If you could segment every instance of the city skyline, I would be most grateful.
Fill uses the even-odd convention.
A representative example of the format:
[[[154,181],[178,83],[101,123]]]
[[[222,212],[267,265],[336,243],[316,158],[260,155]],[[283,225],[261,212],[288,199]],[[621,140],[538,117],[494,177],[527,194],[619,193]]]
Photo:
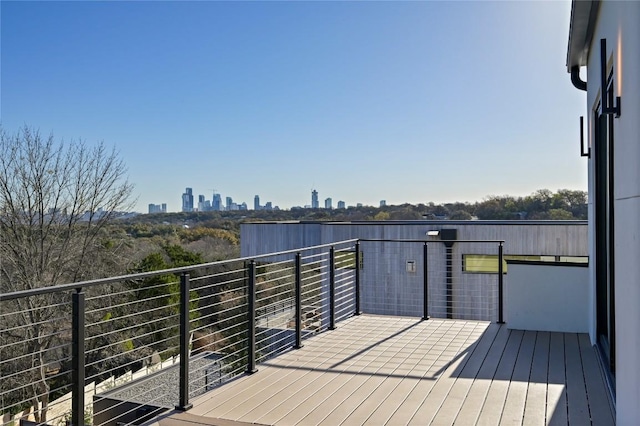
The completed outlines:
[[[381,199],[376,203],[371,204],[358,202],[352,203],[347,203],[343,200],[337,200],[335,207],[333,203],[334,197],[329,197],[325,198],[321,206],[319,200],[320,192],[316,189],[311,189],[311,204],[296,204],[289,206],[282,206],[275,205],[271,200],[261,204],[261,198],[259,194],[254,195],[252,205],[245,201],[239,202],[235,202],[232,196],[225,196],[225,202],[222,201],[222,194],[218,192],[213,192],[212,199],[207,201],[205,194],[198,194],[198,204],[193,204],[194,207],[189,207],[195,198],[193,188],[187,187],[182,195],[183,203],[182,209],[172,211],[167,209],[167,203],[157,204],[149,203],[147,213],[169,213],[195,211],[193,212],[220,211],[265,210],[322,209],[343,209],[357,207],[384,207],[397,205],[410,204],[418,205],[422,204],[426,205],[432,203],[431,201],[426,201],[419,203],[405,203],[389,204],[386,199]],[[476,203],[484,200],[478,199],[476,200],[466,200],[460,202],[467,203]],[[525,194],[525,196],[530,196],[535,195],[541,190],[546,188],[540,188],[530,194]],[[433,203],[443,205],[448,203]],[[185,196],[188,201],[185,204]],[[314,200],[317,204],[314,208]],[[509,194],[501,194],[502,195],[509,196]]]
[[[268,201],[262,206],[259,193],[253,196],[253,207],[251,210],[245,201],[239,202],[234,202],[232,196],[225,196],[226,203],[222,203],[222,194],[214,190],[211,200],[207,200],[205,194],[198,194],[198,204],[195,203],[195,194],[192,187],[186,187],[182,195],[182,208],[176,211],[167,210],[167,203],[157,204],[152,203],[148,204],[148,213],[186,212],[199,211],[197,212],[210,211],[258,210],[278,210],[282,209],[278,205],[274,205],[273,201]],[[319,192],[315,189],[311,189],[311,204],[284,206],[283,209],[287,210],[299,208],[318,208],[333,209],[332,197],[329,197],[324,200],[324,207],[321,207],[318,197]],[[344,200],[338,200],[336,208],[341,209],[349,207],[362,206],[362,203],[356,203],[348,206]],[[386,200],[380,200],[380,207],[385,206]]]
[[[168,211],[180,211],[183,188],[196,182],[221,182],[218,189],[250,204],[257,191],[282,208],[307,204],[309,188],[322,188],[322,197],[374,205],[384,198],[388,204],[475,201],[491,195],[525,196],[540,188],[586,190],[586,161],[579,156],[578,116],[587,114],[584,93],[574,90],[566,70],[566,41],[571,7],[564,2],[0,2],[2,73],[0,104],[3,130],[12,133],[26,123],[59,140],[84,139],[90,146],[100,141],[117,148],[128,167],[130,181],[135,184],[135,211],[146,212],[148,204],[167,203]]]

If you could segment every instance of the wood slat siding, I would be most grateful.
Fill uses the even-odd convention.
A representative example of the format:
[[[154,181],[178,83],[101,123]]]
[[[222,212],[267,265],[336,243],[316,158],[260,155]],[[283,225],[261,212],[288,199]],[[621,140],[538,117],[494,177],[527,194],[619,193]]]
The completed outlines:
[[[260,365],[258,373],[242,377],[195,399],[189,413],[191,422],[206,425],[216,424],[217,419],[269,425],[510,425],[613,425],[614,421],[598,361],[586,335],[510,330],[505,326],[485,322],[391,317],[363,315],[339,323],[337,329],[306,340],[303,349],[291,351]]]
[[[505,240],[505,254],[531,254],[588,256],[587,222],[583,221],[568,222],[562,221],[544,223],[533,221],[486,222],[480,221],[406,221],[401,223],[383,222],[337,223],[333,222],[311,223],[285,222],[241,223],[241,247],[243,256],[248,256],[355,238],[384,239],[424,239],[426,231],[434,229],[451,228],[458,228],[458,239],[491,240]]]
[[[586,222],[548,222],[416,221],[399,222],[317,223],[250,223],[241,225],[241,256],[249,256],[356,238],[371,239],[425,239],[427,230],[449,228],[457,228],[459,240],[505,240],[504,254],[533,255],[558,255],[587,256],[588,245]],[[362,242],[361,247],[364,254],[364,268],[361,272],[361,305],[363,312],[383,315],[422,316],[423,272],[423,247],[422,243],[404,244],[398,243]],[[497,274],[470,274],[462,272],[462,254],[498,254],[498,246],[494,243],[456,243],[453,248],[453,318],[495,321],[497,317]],[[445,275],[445,250],[443,244],[435,241],[429,243],[429,312],[432,317],[447,318],[447,309]],[[416,261],[416,273],[407,272],[405,263],[410,260]],[[505,277],[505,285],[508,285],[508,273]]]

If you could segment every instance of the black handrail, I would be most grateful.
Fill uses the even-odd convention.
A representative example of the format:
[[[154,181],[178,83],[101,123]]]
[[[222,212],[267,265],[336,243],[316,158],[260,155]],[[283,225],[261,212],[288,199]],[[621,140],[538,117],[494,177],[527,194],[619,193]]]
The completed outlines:
[[[221,265],[232,262],[248,261],[296,253],[302,250],[311,250],[329,247],[344,244],[357,242],[358,238],[331,243],[277,252],[213,262],[155,271],[130,274],[112,277],[84,281],[32,289],[0,294],[0,301],[7,301],[21,298],[74,290],[78,288],[85,288],[128,280],[134,280],[170,274],[177,274],[188,273],[198,269]]]

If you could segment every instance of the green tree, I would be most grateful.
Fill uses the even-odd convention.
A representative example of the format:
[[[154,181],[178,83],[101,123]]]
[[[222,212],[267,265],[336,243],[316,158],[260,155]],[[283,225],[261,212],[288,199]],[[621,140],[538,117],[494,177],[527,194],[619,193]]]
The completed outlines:
[[[380,211],[374,215],[373,220],[380,221],[388,220],[390,219],[390,215],[389,213],[384,211]]]
[[[132,298],[145,308],[140,310],[149,311],[146,321],[139,326],[142,331],[137,332],[138,335],[147,335],[140,343],[156,347],[160,352],[165,351],[165,357],[177,351],[177,328],[175,318],[179,315],[180,289],[180,276],[173,274],[163,274],[147,278],[134,285],[135,291]],[[205,263],[200,254],[187,251],[178,245],[168,245],[163,248],[163,252],[155,252],[148,255],[138,264],[137,272],[150,272]],[[194,291],[190,291],[190,318],[194,321],[198,316],[198,294]]]
[[[450,220],[470,220],[472,219],[472,215],[467,212],[463,210],[457,210],[452,213],[449,217]]]
[[[570,220],[575,219],[570,211],[569,211],[562,209],[551,209],[547,212],[548,216],[548,219],[553,220]]]

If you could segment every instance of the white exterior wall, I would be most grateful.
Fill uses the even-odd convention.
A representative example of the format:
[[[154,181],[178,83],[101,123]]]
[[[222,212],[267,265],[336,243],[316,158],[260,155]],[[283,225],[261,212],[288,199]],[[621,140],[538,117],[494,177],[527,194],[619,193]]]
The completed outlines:
[[[616,368],[616,419],[618,425],[637,425],[640,418],[640,235],[640,2],[604,1],[601,5],[588,60],[587,77],[587,103],[590,131],[590,146],[593,146],[593,112],[600,96],[600,39],[607,38],[607,57],[613,59],[614,73],[614,96],[621,96],[621,116],[614,120],[614,194],[615,250]],[[594,169],[596,153],[592,151],[589,167],[589,192],[591,198],[594,193]],[[590,205],[590,251],[595,257],[595,231],[593,209]],[[591,293],[595,296],[595,262],[592,256],[591,269]],[[593,316],[591,335],[594,342],[595,319]]]
[[[508,328],[512,329],[557,332],[588,333],[590,315],[588,302],[589,296],[588,268],[584,266],[525,264],[509,263],[509,283],[505,288],[506,308],[505,318]]]

